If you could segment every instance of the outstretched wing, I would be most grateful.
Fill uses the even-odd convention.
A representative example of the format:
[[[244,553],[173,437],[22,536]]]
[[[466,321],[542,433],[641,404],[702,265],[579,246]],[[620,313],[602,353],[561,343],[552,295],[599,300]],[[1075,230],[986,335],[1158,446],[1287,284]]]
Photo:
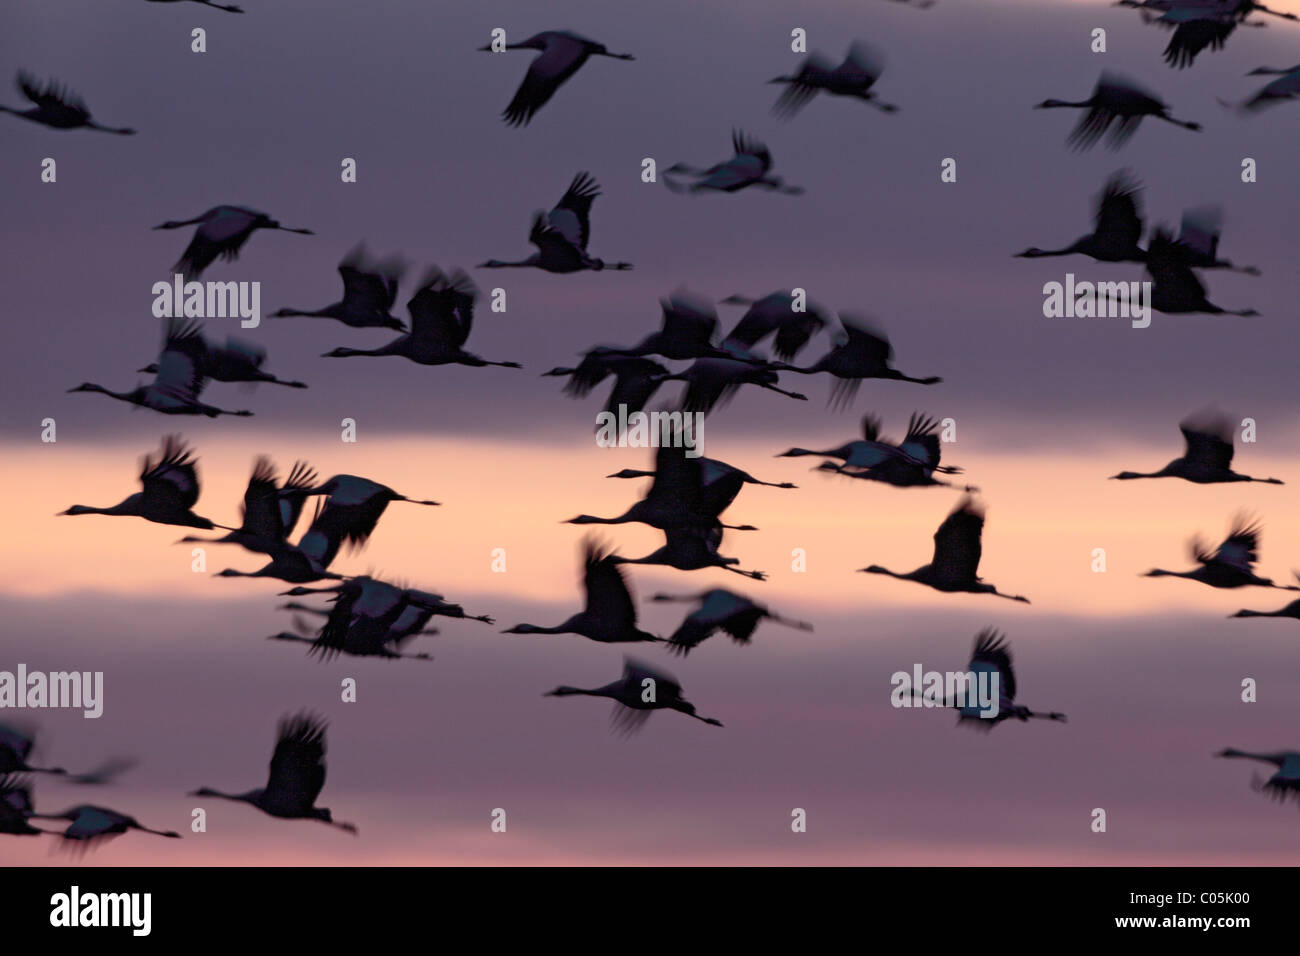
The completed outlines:
[[[322,718],[304,712],[285,719],[280,723],[277,742],[270,764],[268,781],[266,789],[268,798],[283,806],[304,809],[312,807],[324,785],[326,772],[324,761],[326,724]]]
[[[985,628],[976,637],[970,665],[971,671],[977,673],[981,670],[994,670],[1000,675],[1000,696],[1007,701],[1014,700],[1016,693],[1016,686],[1011,654],[1004,636],[993,628]]]
[[[1126,171],[1119,171],[1108,180],[1098,200],[1094,216],[1094,228],[1097,235],[1105,237],[1121,247],[1135,247],[1140,241],[1144,228],[1141,210],[1141,185]]]
[[[17,86],[23,96],[38,107],[50,110],[57,110],[81,114],[88,118],[89,113],[83,100],[52,79],[41,85],[32,74],[21,70],[17,76]]]
[[[271,459],[266,456],[258,456],[243,497],[242,529],[268,541],[282,541],[286,534],[282,521],[277,476]]]
[[[587,613],[613,630],[636,627],[636,610],[630,590],[619,565],[611,560],[612,553],[602,548],[591,538],[584,544],[586,607]]]
[[[560,85],[572,75],[587,59],[585,45],[580,41],[557,32],[548,35],[546,47],[531,63],[518,90],[502,114],[509,126],[525,126],[540,108],[552,97]]]
[[[167,320],[163,346],[158,358],[155,385],[159,388],[190,400],[196,399],[203,390],[207,380],[204,370],[207,359],[207,347],[201,333],[203,329],[199,323],[172,318]]]
[[[1250,573],[1258,559],[1258,541],[1261,530],[1259,523],[1238,515],[1228,536],[1219,546],[1213,557],[1215,563],[1224,564],[1246,573]]]
[[[1200,256],[1212,261],[1217,258],[1217,251],[1222,225],[1222,212],[1217,206],[1202,206],[1186,210],[1183,214],[1177,241]]]
[[[982,552],[981,538],[984,516],[970,498],[965,498],[944,521],[934,535],[933,567],[944,579],[963,581],[976,579]]]
[[[143,462],[140,477],[146,498],[164,503],[168,506],[180,511],[189,511],[197,501],[199,490],[197,470],[192,454],[179,435],[169,435],[164,438],[161,456],[157,459],[147,455]]]
[[[587,246],[590,232],[590,210],[593,202],[600,194],[599,186],[589,173],[582,171],[575,176],[565,194],[547,216],[547,226],[558,232],[574,247],[585,250]]]
[[[931,471],[939,465],[941,449],[939,437],[936,433],[937,424],[936,419],[914,412],[909,421],[908,432],[900,448],[905,454],[921,463]]]
[[[411,319],[411,336],[433,341],[443,350],[454,351],[463,346],[472,328],[473,306],[477,293],[474,284],[462,270],[457,270],[448,277],[434,266],[426,275],[420,288],[407,304]]]
[[[1188,461],[1217,472],[1229,470],[1234,453],[1232,425],[1225,417],[1206,414],[1187,419],[1180,424],[1180,429],[1185,441],[1185,457]]]

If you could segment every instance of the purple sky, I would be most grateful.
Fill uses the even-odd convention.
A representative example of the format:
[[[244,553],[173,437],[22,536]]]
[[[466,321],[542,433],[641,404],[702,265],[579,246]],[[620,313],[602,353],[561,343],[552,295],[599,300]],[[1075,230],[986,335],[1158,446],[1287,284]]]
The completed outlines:
[[[831,308],[877,315],[907,373],[945,377],[935,388],[869,382],[848,411],[826,408],[827,381],[799,378],[807,404],[748,390],[707,421],[713,435],[779,448],[848,438],[872,410],[897,434],[913,408],[960,421],[985,455],[1041,456],[1042,469],[1004,481],[990,524],[1051,498],[1064,469],[1098,474],[1095,499],[1060,498],[1061,523],[1037,528],[1043,540],[1089,530],[1118,495],[1093,455],[1111,444],[1133,450],[1123,467],[1156,468],[1177,453],[1177,420],[1212,401],[1261,423],[1258,451],[1290,481],[1286,489],[1177,490],[1179,535],[1155,539],[1143,559],[1181,568],[1181,534],[1216,534],[1235,505],[1263,507],[1276,533],[1264,557],[1276,578],[1292,565],[1300,465],[1294,379],[1295,113],[1285,106],[1245,120],[1215,103],[1255,91],[1249,68],[1292,64],[1300,26],[1274,21],[1177,72],[1159,58],[1168,35],[1105,3],[941,2],[928,12],[877,2],[603,4],[370,2],[245,0],[245,16],[129,0],[10,0],[0,35],[0,68],[56,77],[84,95],[97,120],[140,130],[134,138],[56,132],[0,115],[0,243],[8,346],[0,352],[0,441],[8,453],[31,452],[44,417],[57,419],[61,450],[120,448],[115,484],[129,494],[132,462],[168,431],[245,450],[220,468],[243,472],[254,453],[298,454],[273,444],[291,429],[306,444],[333,440],[341,417],[410,445],[432,477],[472,439],[518,448],[524,477],[530,441],[584,437],[605,394],[575,403],[539,374],[595,344],[633,343],[659,324],[658,299],[682,283],[713,298],[800,286]],[[103,792],[38,780],[41,805],[101,801],[187,840],[120,839],[92,863],[291,862],[1288,863],[1300,847],[1295,814],[1249,793],[1250,766],[1209,758],[1222,747],[1296,748],[1294,622],[1225,622],[1236,607],[1280,608],[1281,594],[1218,595],[1213,611],[1091,607],[1087,614],[909,589],[899,605],[821,600],[817,581],[774,583],[773,607],[817,624],[815,636],[764,626],[748,649],[715,637],[683,663],[649,649],[723,731],[662,713],[632,742],[609,734],[605,701],[541,699],[558,682],[594,686],[617,677],[621,651],[572,637],[502,637],[500,626],[562,619],[577,608],[572,584],[545,602],[518,598],[499,577],[449,596],[500,625],[445,622],[431,663],[310,662],[298,649],[260,640],[285,625],[267,586],[213,581],[213,599],[168,600],[147,574],[125,589],[139,538],[104,554],[114,583],[61,591],[58,579],[0,586],[0,666],[106,671],[105,717],[40,714],[46,759],[77,770],[117,751],[139,754],[142,766]],[[445,269],[525,256],[530,215],[553,204],[581,168],[604,187],[592,213],[592,254],[636,263],[634,272],[568,275],[470,270],[481,290],[508,289],[508,313],[479,308],[468,349],[526,369],[425,368],[396,359],[318,359],[333,346],[377,347],[390,333],[309,320],[207,326],[263,342],[276,375],[310,382],[309,391],[213,385],[205,399],[258,412],[252,420],[182,421],[64,390],[86,380],[125,390],[159,346],[152,291],[190,235],[149,229],[223,203],[253,206],[317,235],[255,234],[235,264],[215,263],[204,279],[261,281],[263,312],[335,302],[337,261],[357,243]],[[1259,318],[1156,317],[1145,331],[1118,320],[1043,319],[1041,285],[1062,279],[1140,280],[1139,266],[1011,258],[1025,246],[1062,247],[1088,230],[1094,193],[1121,166],[1144,181],[1147,222],[1176,225],[1184,207],[1221,202],[1227,217],[1221,255],[1262,269],[1262,278],[1209,272],[1210,299]],[[1071,723],[1003,726],[987,737],[955,728],[950,714],[889,708],[893,670],[963,668],[974,632],[992,623],[1008,629],[1026,704],[1069,713]],[[361,838],[231,805],[210,807],[208,835],[188,835],[189,789],[260,787],[279,715],[307,705],[331,716],[329,778],[321,803],[361,827]],[[773,77],[798,65],[788,40],[794,26],[834,60],[859,36],[888,54],[878,90],[900,113],[820,97],[788,125],[772,118]],[[1066,150],[1075,112],[1031,110],[1042,98],[1085,99],[1103,67],[1134,75],[1204,133],[1146,121],[1122,152]],[[533,54],[478,54],[498,25],[516,40],[542,29],[573,29],[638,58],[589,62],[522,131],[499,120]],[[727,158],[733,125],[768,143],[780,174],[806,194],[684,197],[640,181],[641,159],[704,165]],[[923,553],[950,493],[872,489],[843,520],[865,561],[889,558],[896,538],[877,523],[897,500],[935,494],[905,541]],[[384,568],[432,588],[466,558],[430,521],[427,564]],[[637,581],[639,595],[736,585],[722,574],[669,572]],[[4,863],[64,862],[44,840],[0,843]],[[991,580],[1010,586],[1035,553],[988,550]],[[87,525],[52,520],[43,534],[75,557]],[[576,480],[571,498],[536,501],[548,523],[589,507]],[[554,561],[569,569],[577,534],[554,523]],[[10,474],[5,509],[29,522],[22,475]],[[613,469],[592,446],[580,466],[588,486]],[[649,629],[669,634],[681,609],[648,607]],[[801,513],[818,484],[808,485],[769,508]],[[341,677],[360,679],[359,703],[338,703]],[[1260,679],[1260,703],[1238,702],[1243,676]],[[1108,29],[1110,53],[1087,52],[1092,28]],[[809,833],[790,834],[790,808],[809,810]],[[1111,814],[1107,835],[1088,832],[1091,808]],[[359,183],[339,183],[341,158],[358,159]],[[488,833],[493,807],[508,810],[508,835]],[[207,54],[188,52],[192,27],[207,27]],[[1259,183],[1240,183],[1242,157],[1258,160]],[[58,159],[58,184],[38,180],[43,157]],[[943,158],[958,159],[958,183],[939,182]],[[229,517],[235,501],[217,498],[200,512]],[[151,528],[155,552],[180,535]],[[1172,499],[1139,490],[1153,513]],[[463,517],[494,503],[460,500]],[[771,458],[735,462],[759,473]]]

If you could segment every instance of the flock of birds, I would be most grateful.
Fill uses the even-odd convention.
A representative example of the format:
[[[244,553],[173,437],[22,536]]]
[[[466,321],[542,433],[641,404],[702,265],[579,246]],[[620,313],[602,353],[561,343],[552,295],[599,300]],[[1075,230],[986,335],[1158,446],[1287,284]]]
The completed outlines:
[[[257,457],[244,493],[239,524],[220,524],[197,513],[200,486],[195,455],[180,436],[170,435],[139,469],[140,490],[109,506],[72,505],[62,515],[131,516],[155,523],[226,534],[184,537],[183,542],[235,545],[266,562],[253,570],[223,569],[217,576],[271,578],[291,586],[281,596],[330,595],[326,607],[291,601],[295,627],[269,639],[306,645],[308,656],[430,660],[429,654],[406,651],[436,616],[495,623],[435,593],[365,575],[344,575],[330,569],[341,549],[363,547],[391,503],[437,506],[366,477],[340,473],[325,480],[300,460],[283,477],[269,457]],[[942,379],[898,371],[887,335],[864,317],[798,301],[789,291],[721,300],[746,311],[724,336],[715,302],[681,287],[661,300],[662,323],[633,346],[594,345],[573,365],[542,373],[567,380],[562,391],[578,400],[612,378],[604,410],[642,411],[666,382],[685,383],[678,409],[707,415],[748,385],[800,401],[807,396],[779,386],[780,375],[826,375],[831,383],[828,405],[846,408],[868,378],[931,385]],[[746,485],[792,490],[793,483],[765,481],[721,460],[689,456],[681,443],[656,448],[652,470],[625,469],[610,478],[651,480],[648,489],[619,516],[575,515],[573,525],[643,523],[663,533],[664,546],[639,558],[625,558],[591,536],[582,543],[582,609],[556,625],[516,624],[504,634],[576,635],[605,644],[660,643],[681,658],[717,632],[746,645],[764,621],[805,632],[813,627],[724,587],[652,598],[692,606],[667,639],[642,629],[626,566],[651,565],[686,571],[715,568],[758,582],[767,576],[722,553],[724,533],[758,530],[722,519]],[[359,245],[338,264],[342,299],[317,309],[280,308],[272,317],[327,319],[355,329],[388,328],[399,336],[376,349],[335,348],[323,357],[398,356],[422,365],[522,366],[466,351],[478,291],[466,271],[428,268],[406,303],[407,320],[393,314],[405,266],[399,259],[375,260]],[[860,436],[828,450],[790,448],[778,457],[819,457],[816,471],[903,488],[957,487],[964,496],[935,532],[932,561],[907,573],[873,565],[860,569],[952,593],[986,594],[1028,604],[980,577],[984,515],[971,487],[946,480],[963,469],[942,463],[937,419],[917,411],[900,442],[883,437],[880,419],[866,415]],[[1093,231],[1059,250],[1026,249],[1023,258],[1082,254],[1104,263],[1142,263],[1153,283],[1153,308],[1174,313],[1228,311],[1211,304],[1194,269],[1260,273],[1218,257],[1222,214],[1211,206],[1186,211],[1179,234],[1157,226],[1146,239],[1138,182],[1125,170],[1112,176],[1097,201]],[[253,341],[208,339],[197,322],[168,319],[157,360],[139,370],[153,380],[121,392],[88,381],[69,391],[97,393],[166,415],[251,416],[201,400],[209,381],[309,387],[265,371],[266,352]],[[57,814],[37,812],[29,774],[46,773],[84,784],[106,783],[131,764],[120,759],[83,775],[32,763],[34,733],[0,725],[0,834],[33,835],[49,832],[32,821],[61,820],[63,838],[80,847],[133,830],[177,838],[106,807],[80,804]],[[281,721],[265,787],[236,794],[203,787],[192,795],[245,802],[276,818],[315,820],[356,833],[316,804],[325,782],[325,721],[304,711]],[[589,253],[592,207],[601,190],[590,174],[579,171],[552,210],[534,215],[527,238],[535,252],[519,260],[487,260],[478,269],[534,268],[553,273],[632,269],[627,261],[608,262]],[[1296,20],[1250,0],[1119,0],[1173,35],[1164,57],[1172,67],[1188,67],[1203,49],[1217,49],[1256,12]],[[798,69],[769,81],[782,86],[773,113],[789,120],[820,94],[864,103],[887,115],[900,108],[876,95],[883,60],[856,40],[840,64],[808,54]],[[590,58],[634,59],[574,33],[549,30],[503,48],[538,52],[502,116],[511,127],[525,127]],[[1145,116],[1199,131],[1129,80],[1105,72],[1088,100],[1040,102],[1039,107],[1086,109],[1069,143],[1087,149],[1108,133],[1111,146],[1122,146]],[[621,677],[598,688],[557,687],[546,696],[596,696],[613,700],[615,728],[630,734],[656,710],[672,710],[719,728],[721,721],[698,714],[675,678],[643,660],[627,657]],[[195,280],[218,259],[235,260],[255,231],[312,234],[245,207],[222,204],[190,219],[165,221],[157,229],[195,228],[173,271]],[[731,158],[703,168],[680,163],[665,169],[664,184],[680,193],[735,192],[752,187],[796,196],[804,190],[775,175],[769,148],[743,130],[733,131]],[[1157,471],[1117,473],[1115,480],[1174,478],[1196,483],[1281,482],[1233,472],[1233,431],[1227,419],[1203,413],[1181,423],[1186,452]],[[1216,549],[1194,540],[1192,571],[1151,570],[1147,575],[1183,577],[1215,588],[1264,587],[1299,590],[1256,574],[1260,524],[1242,514]],[[993,719],[969,700],[939,700],[964,723],[986,730],[1009,719],[1065,721],[1065,715],[1021,705],[1006,637],[987,628],[976,635],[967,670],[999,675],[999,707]],[[18,88],[33,107],[1,110],[52,128],[134,133],[96,123],[82,101],[59,86],[19,73]],[[1259,786],[1273,795],[1300,797],[1300,752],[1254,753],[1229,748],[1218,755],[1268,761],[1278,770]],[[1300,93],[1299,68],[1253,70],[1280,76],[1242,105],[1247,112]],[[1300,599],[1277,611],[1240,610],[1234,617],[1300,617]],[[799,355],[819,333],[830,339],[820,358],[796,365]],[[311,498],[314,506],[305,530],[293,537]],[[242,14],[240,7],[192,0],[220,10]],[[674,373],[665,362],[690,363]]]

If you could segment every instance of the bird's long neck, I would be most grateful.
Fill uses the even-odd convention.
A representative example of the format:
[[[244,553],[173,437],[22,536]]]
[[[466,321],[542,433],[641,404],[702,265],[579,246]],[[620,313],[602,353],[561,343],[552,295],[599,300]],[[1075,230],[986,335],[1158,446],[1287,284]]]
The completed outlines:
[[[537,264],[537,256],[531,256],[523,260],[513,261],[490,260],[481,267],[486,268],[504,268],[527,267],[533,266]]]
[[[178,838],[180,835],[173,831],[165,831],[153,829],[138,824],[135,829],[144,832],[169,838]]]
[[[280,632],[268,637],[269,640],[273,640],[299,642],[312,644],[316,643],[315,639],[305,637],[287,632]],[[292,605],[286,605],[286,607],[292,607]],[[310,610],[306,608],[301,608],[304,610]]]
[[[1034,247],[1030,248],[1019,254],[1018,257],[1031,258],[1054,257],[1069,255],[1075,253],[1077,244],[1071,246],[1055,250],[1045,250]]]
[[[101,393],[119,400],[128,401],[132,401],[131,393],[116,392],[97,384],[91,384],[80,390]]]
[[[898,572],[879,566],[873,566],[862,570],[866,573],[873,573],[886,575],[905,580],[913,580],[917,573],[916,571],[905,573]]]
[[[1267,612],[1244,609],[1235,613],[1233,617],[1277,617],[1290,616],[1279,611]]]
[[[891,369],[887,371],[894,373],[888,376],[896,380],[925,385],[936,384],[942,380],[938,377],[933,376],[925,377],[912,377],[896,370]]]
[[[1092,98],[1087,100],[1075,102],[1052,99],[1046,101],[1041,104],[1039,108],[1077,108],[1090,107],[1094,104]]]
[[[69,508],[65,513],[67,515],[83,515],[87,514],[110,515],[130,515],[135,513],[127,509],[125,501],[117,505],[105,508],[101,508],[92,506],[76,505]]]
[[[214,797],[233,801],[255,803],[257,799],[261,795],[262,791],[258,790],[251,791],[241,794],[232,794],[216,790],[211,788],[204,787],[196,791],[195,795],[199,796]]]
[[[399,339],[378,348],[369,350],[343,347],[338,348],[331,354],[335,357],[364,356],[382,356],[398,354],[398,343],[404,340]]]
[[[1061,721],[1066,720],[1065,715],[1058,712],[1037,712],[1026,709],[1023,714],[1027,718]]]
[[[625,516],[621,516],[616,518],[605,518],[583,514],[567,521],[566,523],[583,524],[614,524],[623,523],[627,520]]]
[[[603,693],[603,688],[589,689],[579,688],[563,685],[551,692],[551,696],[571,696],[576,695],[599,696],[608,696]]]
[[[1221,756],[1228,757],[1252,759],[1279,764],[1283,761],[1285,755],[1279,754],[1272,754],[1239,750],[1234,748],[1227,748],[1221,754]]]
[[[567,623],[551,627],[528,624],[522,624],[511,630],[514,633],[537,634],[560,634],[569,633],[569,629]]]
[[[272,314],[271,318],[284,317],[330,317],[328,308],[316,310],[301,310],[287,307],[278,310]]]

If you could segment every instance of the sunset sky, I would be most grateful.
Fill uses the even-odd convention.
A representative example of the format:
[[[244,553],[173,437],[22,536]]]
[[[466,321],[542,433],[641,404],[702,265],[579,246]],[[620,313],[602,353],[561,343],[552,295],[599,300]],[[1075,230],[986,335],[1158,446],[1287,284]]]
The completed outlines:
[[[1218,542],[1242,510],[1264,524],[1259,573],[1289,584],[1300,557],[1300,428],[1295,401],[1295,109],[1286,104],[1245,119],[1216,100],[1242,101],[1267,80],[1246,72],[1300,61],[1300,25],[1269,17],[1178,71],[1161,62],[1169,34],[1106,2],[941,1],[926,11],[880,0],[626,4],[490,2],[471,5],[244,0],[245,16],[140,0],[10,0],[0,37],[0,63],[66,81],[104,124],[137,127],[134,138],[50,130],[0,114],[0,233],[8,346],[0,355],[2,669],[104,671],[105,716],[37,713],[42,761],[82,770],[113,754],[136,754],[141,765],[102,790],[37,778],[41,810],[98,802],[187,837],[173,842],[133,833],[84,858],[88,864],[1293,864],[1300,847],[1296,811],[1250,792],[1252,765],[1211,759],[1222,748],[1296,750],[1300,621],[1227,619],[1237,608],[1278,609],[1293,596],[1277,590],[1220,591],[1143,571],[1190,569],[1189,537]],[[830,408],[825,377],[781,376],[807,403],[748,388],[706,420],[705,453],[796,490],[747,486],[724,518],[761,529],[727,534],[721,551],[771,575],[763,584],[718,571],[630,570],[645,629],[669,636],[688,608],[648,603],[651,594],[731,587],[817,628],[810,634],[764,623],[748,648],[716,635],[682,661],[653,646],[636,653],[679,677],[687,697],[722,730],[662,712],[630,741],[608,732],[608,701],[542,699],[557,683],[596,687],[618,677],[623,650],[571,636],[501,635],[514,623],[556,624],[580,608],[578,514],[618,515],[648,484],[603,477],[624,468],[652,468],[650,450],[597,448],[591,428],[610,386],[574,402],[544,372],[596,344],[631,344],[658,326],[660,298],[681,285],[715,300],[800,287],[829,309],[871,314],[891,334],[898,368],[942,385],[866,382],[849,409]],[[137,490],[138,459],[178,431],[196,448],[203,487],[196,512],[232,525],[255,456],[366,476],[440,508],[392,504],[365,550],[340,556],[333,571],[384,574],[496,618],[497,626],[435,618],[442,634],[415,643],[435,661],[318,661],[265,637],[290,626],[279,581],[214,579],[221,568],[257,569],[263,559],[233,546],[211,546],[198,574],[183,530],[127,518],[55,516],[72,504],[110,506]],[[411,262],[396,315],[426,264],[469,269],[482,293],[468,349],[524,368],[423,367],[397,359],[320,359],[334,346],[377,347],[391,335],[323,320],[208,321],[207,335],[251,338],[269,350],[267,369],[309,390],[211,384],[204,399],[256,417],[189,421],[66,390],[86,380],[129,391],[161,341],[151,293],[191,234],[149,228],[224,203],[247,205],[317,234],[256,233],[234,263],[215,263],[204,279],[261,281],[263,313],[338,300],[337,263],[358,241]],[[1184,208],[1216,202],[1226,210],[1221,255],[1263,274],[1205,273],[1211,300],[1259,317],[1157,316],[1146,330],[1116,319],[1044,319],[1044,282],[1142,279],[1141,266],[1011,257],[1026,246],[1063,247],[1089,230],[1094,194],[1122,167],[1143,181],[1147,223],[1176,225]],[[981,575],[1030,606],[855,573],[871,563],[906,572],[930,560],[933,532],[961,497],[955,488],[900,489],[814,472],[818,458],[776,458],[787,447],[830,448],[856,437],[869,411],[899,440],[914,409],[957,424],[942,452],[987,509]],[[900,669],[964,669],[975,632],[1004,629],[1016,659],[1020,703],[1070,716],[971,734],[947,712],[892,709],[889,676]],[[185,796],[200,785],[239,792],[263,785],[279,716],[308,706],[329,716],[329,777],[320,801],[361,835]],[[787,124],[770,115],[795,26],[837,63],[854,36],[886,51],[880,96],[902,108],[893,116],[823,95]],[[635,263],[634,271],[569,275],[472,269],[487,258],[523,258],[531,213],[554,205],[577,170],[589,170],[604,190],[592,209],[592,254]],[[1134,76],[1203,133],[1146,120],[1122,152],[1067,150],[1076,112],[1031,110],[1043,98],[1086,99],[1103,67]],[[542,29],[573,29],[637,60],[588,62],[521,131],[499,121],[533,53],[478,54],[498,25],[517,40]],[[1179,420],[1209,406],[1257,424],[1258,441],[1237,446],[1236,471],[1286,480],[1284,486],[1107,481],[1120,470],[1155,471],[1182,452]],[[807,193],[681,197],[640,179],[642,159],[705,165],[727,158],[733,126],[769,144],[778,173]],[[0,838],[0,864],[66,864],[52,839]],[[648,554],[663,538],[645,525],[595,529],[625,557]],[[190,810],[208,807],[208,833],[189,833]],[[208,28],[208,53],[189,52],[192,27]],[[339,182],[342,158],[357,158],[359,182]],[[1088,52],[1093,28],[1108,30],[1108,53]],[[342,678],[357,678],[359,701],[339,702]],[[58,183],[39,181],[42,158],[58,160]],[[506,289],[507,312],[490,312],[485,293]],[[1108,833],[1089,832],[1095,807],[1108,810]],[[808,810],[808,833],[790,832],[794,807]],[[1245,677],[1259,681],[1258,703],[1240,702]],[[828,348],[823,334],[798,359],[810,364]],[[1241,183],[1242,159],[1256,159],[1259,182]],[[357,421],[357,443],[340,441],[341,419]],[[488,830],[496,807],[507,810],[507,833]],[[939,181],[946,157],[957,159],[957,183]],[[742,311],[718,306],[726,328]]]

